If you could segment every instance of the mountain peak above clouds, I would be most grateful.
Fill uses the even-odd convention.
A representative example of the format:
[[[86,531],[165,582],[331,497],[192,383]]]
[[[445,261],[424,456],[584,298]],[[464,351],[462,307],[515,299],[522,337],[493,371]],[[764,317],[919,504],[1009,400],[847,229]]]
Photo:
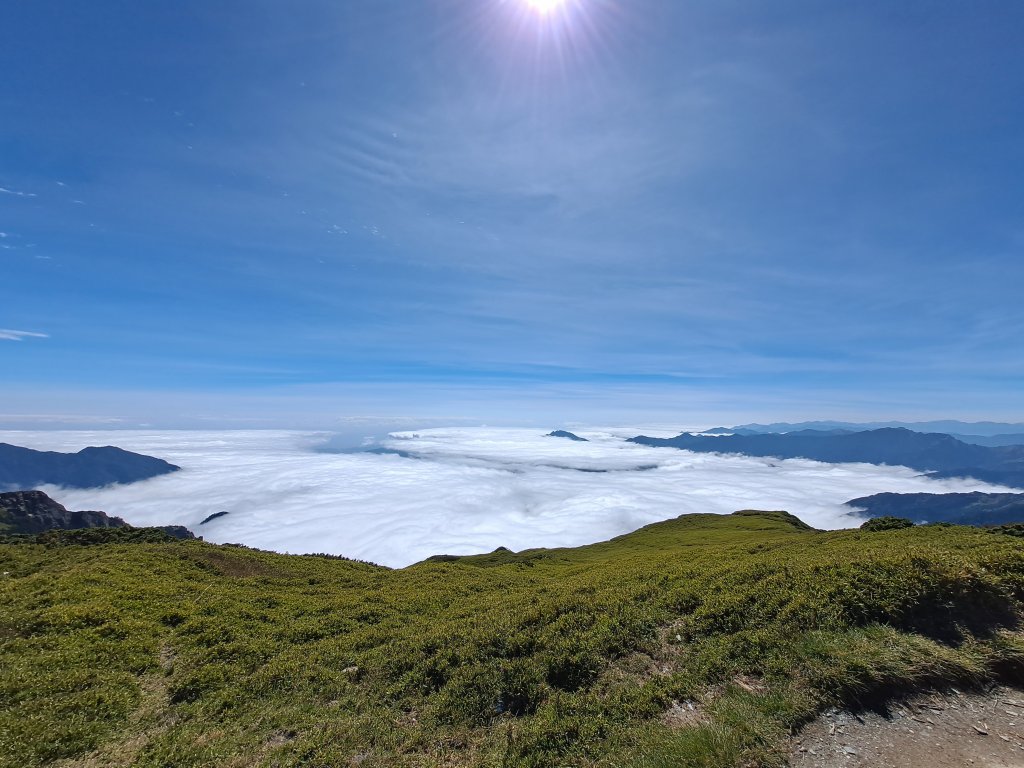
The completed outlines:
[[[581,437],[571,432],[563,430],[555,430],[545,435],[547,436],[567,439],[579,442],[590,442],[585,438]]]
[[[0,489],[19,490],[33,489],[47,484],[69,488],[98,488],[117,483],[126,484],[178,471],[180,467],[158,458],[129,451],[114,446],[88,447],[73,453],[42,451],[0,442]]]

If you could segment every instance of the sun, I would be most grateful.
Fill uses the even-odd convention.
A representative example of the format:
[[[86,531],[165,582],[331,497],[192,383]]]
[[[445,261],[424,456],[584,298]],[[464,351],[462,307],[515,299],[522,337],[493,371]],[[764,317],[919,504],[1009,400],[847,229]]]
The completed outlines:
[[[565,3],[566,0],[525,0],[526,4],[533,10],[542,15],[546,15],[552,12]]]

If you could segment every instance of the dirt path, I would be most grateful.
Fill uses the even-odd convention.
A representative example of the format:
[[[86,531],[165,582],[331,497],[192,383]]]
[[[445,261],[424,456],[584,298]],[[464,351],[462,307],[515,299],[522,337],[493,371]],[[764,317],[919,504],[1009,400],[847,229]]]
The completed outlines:
[[[984,694],[969,694],[953,691],[943,694],[932,694],[893,704],[883,713],[869,712],[857,714],[845,711],[832,711],[813,722],[792,740],[790,768],[932,768],[1024,768],[1024,691],[1001,687]]]

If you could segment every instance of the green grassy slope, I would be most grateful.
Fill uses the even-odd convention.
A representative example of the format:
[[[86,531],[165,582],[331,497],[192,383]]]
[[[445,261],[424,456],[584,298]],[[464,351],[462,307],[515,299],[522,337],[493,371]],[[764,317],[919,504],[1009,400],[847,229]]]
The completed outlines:
[[[945,681],[967,682],[1024,675],[1024,639],[1017,628],[1024,597],[1024,540],[974,529],[930,527],[874,532],[813,532],[785,513],[686,516],[590,547],[486,555],[424,563],[397,571],[351,561],[278,555],[196,542],[116,541],[83,546],[90,536],[51,536],[49,542],[0,546],[0,766],[137,766],[711,766],[779,764],[787,733],[824,707]]]

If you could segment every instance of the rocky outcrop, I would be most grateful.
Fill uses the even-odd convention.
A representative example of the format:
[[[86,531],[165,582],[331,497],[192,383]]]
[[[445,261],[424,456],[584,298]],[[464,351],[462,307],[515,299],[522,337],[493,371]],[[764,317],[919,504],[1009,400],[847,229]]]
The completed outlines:
[[[163,532],[172,538],[185,540],[201,538],[194,535],[186,526],[174,525],[170,525],[166,526],[157,526],[156,529]]]
[[[41,491],[17,491],[0,494],[0,528],[4,533],[27,534],[34,534],[53,529],[70,529],[124,527],[128,525],[122,518],[109,516],[105,512],[93,511],[70,511]]]
[[[96,528],[134,528],[118,516],[110,516],[101,511],[70,511],[41,491],[32,490],[0,493],[0,534],[14,534],[27,535],[38,534],[53,530],[76,530]],[[174,538],[185,539],[195,538],[194,534],[183,526],[159,526],[159,530]]]

